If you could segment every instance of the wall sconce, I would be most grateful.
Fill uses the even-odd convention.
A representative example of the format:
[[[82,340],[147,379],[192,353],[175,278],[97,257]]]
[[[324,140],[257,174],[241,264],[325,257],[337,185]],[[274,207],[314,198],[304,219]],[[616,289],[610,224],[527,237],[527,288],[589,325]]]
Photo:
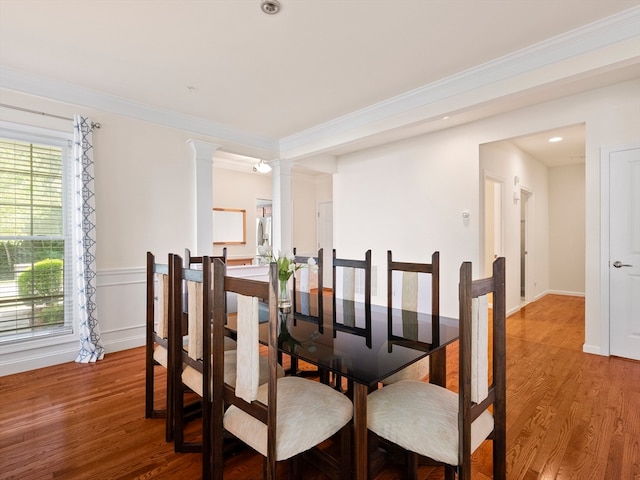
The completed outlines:
[[[256,172],[264,174],[268,173],[272,171],[272,167],[266,163],[265,164],[264,160],[260,160],[258,163],[253,166],[253,171]]]

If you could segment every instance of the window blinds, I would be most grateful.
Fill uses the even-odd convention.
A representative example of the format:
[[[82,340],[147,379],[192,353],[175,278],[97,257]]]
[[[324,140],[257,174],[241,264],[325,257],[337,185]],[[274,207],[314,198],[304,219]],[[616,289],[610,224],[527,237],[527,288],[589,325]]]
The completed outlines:
[[[65,241],[64,230],[63,189],[64,184],[62,147],[3,138],[0,138],[0,342],[53,332],[70,330],[65,324],[64,277]]]

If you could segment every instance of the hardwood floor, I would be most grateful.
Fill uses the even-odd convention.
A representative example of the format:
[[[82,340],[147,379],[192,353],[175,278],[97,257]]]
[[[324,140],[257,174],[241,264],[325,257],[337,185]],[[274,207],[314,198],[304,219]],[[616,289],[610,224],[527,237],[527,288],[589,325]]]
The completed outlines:
[[[582,354],[584,335],[584,298],[549,295],[509,317],[507,331],[508,364],[507,369],[507,462],[509,479],[564,479],[623,480],[640,479],[640,362]],[[200,458],[198,454],[175,454],[172,445],[164,442],[164,419],[144,419],[144,360],[143,347],[107,355],[101,363],[87,365],[71,363],[0,378],[0,479],[200,479]],[[225,480],[250,480],[262,478],[262,457],[247,448],[225,462]],[[485,442],[474,455],[474,480],[491,478],[491,442]],[[448,357],[448,385],[456,391],[457,362],[451,345]],[[420,480],[443,479],[442,468],[421,467]],[[377,480],[404,479],[403,471],[389,466],[377,476]],[[305,467],[305,479],[325,480],[326,476],[311,467]],[[280,469],[281,478],[286,478],[286,465]]]

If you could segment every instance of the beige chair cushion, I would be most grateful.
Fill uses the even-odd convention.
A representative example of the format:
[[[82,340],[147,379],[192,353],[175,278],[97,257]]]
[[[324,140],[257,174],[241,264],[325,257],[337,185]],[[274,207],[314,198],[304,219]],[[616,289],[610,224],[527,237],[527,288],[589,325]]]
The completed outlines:
[[[168,351],[164,346],[156,344],[154,346],[154,350],[153,357],[155,361],[166,368],[168,364]],[[187,348],[189,340],[189,336],[183,336],[183,348]],[[236,342],[229,338],[230,343],[229,345],[229,349],[233,349]],[[225,351],[227,344],[225,337]]]
[[[368,428],[378,435],[406,449],[450,465],[458,465],[458,442],[459,438],[458,427],[458,395],[441,387],[429,383],[414,381],[402,381],[382,388],[371,393],[368,397],[367,417],[368,415]],[[493,418],[489,411],[485,411],[472,423],[471,448],[472,452],[482,443],[493,430]]]
[[[168,353],[166,348],[160,345],[155,345],[154,350],[153,357],[155,361],[166,368],[168,364]],[[236,349],[236,341],[228,337],[224,337],[224,351]],[[189,341],[189,336],[183,336],[183,348],[187,348]]]
[[[202,382],[202,373],[190,366],[186,366],[182,374],[182,382],[199,395],[203,397]],[[236,385],[237,357],[235,350],[227,350],[225,353],[225,372],[224,379],[225,383],[233,387]],[[260,368],[259,384],[267,383],[268,377],[268,360],[265,356],[260,356]],[[282,378],[285,374],[284,369],[278,364],[277,376]]]
[[[276,433],[276,461],[284,460],[310,449],[333,435],[349,422],[353,414],[353,405],[347,397],[328,386],[318,382],[298,377],[285,377],[278,380],[277,420]],[[266,457],[267,453],[267,426],[258,420],[232,405],[224,415],[224,428]],[[258,401],[267,404],[268,385],[264,384],[258,388]]]
[[[488,329],[488,297],[486,296],[477,297],[472,299],[472,330],[471,357],[472,368],[471,389],[471,401],[480,404],[488,395],[489,370],[488,359],[488,338],[489,334]]]
[[[167,303],[169,298],[168,293],[169,288],[168,275],[155,273],[154,276],[154,322],[156,325],[156,333],[162,338],[168,338],[168,317],[169,311]]]
[[[238,345],[237,354],[238,358],[237,365],[241,365],[241,373],[236,384],[236,395],[248,402],[253,401],[256,397],[259,383],[260,371],[260,365],[258,360],[261,356],[259,352],[259,311],[258,298],[255,297],[238,294],[237,299],[238,308],[237,315],[237,341]]]
[[[156,344],[154,347],[153,358],[156,362],[166,368],[168,364],[168,352],[166,348],[160,345]]]
[[[426,357],[393,374],[382,380],[383,385],[388,385],[404,380],[423,380],[429,372],[429,358]]]

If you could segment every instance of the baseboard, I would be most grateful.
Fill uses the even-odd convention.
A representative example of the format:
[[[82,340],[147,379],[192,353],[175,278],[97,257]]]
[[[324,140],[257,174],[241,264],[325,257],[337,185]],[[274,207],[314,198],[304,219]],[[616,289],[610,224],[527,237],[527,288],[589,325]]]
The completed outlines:
[[[583,344],[583,352],[585,353],[599,355],[604,356],[602,353],[601,348],[598,346],[593,345]]]
[[[74,362],[78,355],[79,349],[79,339],[74,337],[67,342],[26,349],[0,355],[0,376],[9,375],[69,362]],[[101,332],[101,338],[106,354],[138,347],[145,345],[145,332],[144,325],[111,331]]]
[[[559,295],[570,296],[585,297],[585,293],[583,292],[573,292],[567,291],[553,290],[549,290],[544,294],[550,294]]]

